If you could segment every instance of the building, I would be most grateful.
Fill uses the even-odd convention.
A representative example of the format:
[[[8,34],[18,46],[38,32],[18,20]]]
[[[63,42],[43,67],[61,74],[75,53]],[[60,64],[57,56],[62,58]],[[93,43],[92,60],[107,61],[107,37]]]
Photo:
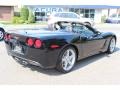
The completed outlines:
[[[14,12],[14,6],[0,6],[0,21],[10,21],[12,19]]]
[[[51,13],[56,12],[61,12],[65,11],[69,12],[68,11],[77,13],[78,14],[83,17],[87,18],[91,18],[92,19],[97,23],[101,23],[102,18],[104,17],[108,17],[114,14],[120,14],[120,6],[116,6],[102,5],[25,5],[31,10],[32,10],[36,18],[36,21],[43,21],[47,20],[47,18]]]
[[[76,1],[72,0],[69,0],[69,2],[66,0],[61,0],[57,2],[55,1],[57,0],[51,0],[49,3],[48,0],[41,0],[43,1],[39,0],[2,0],[4,1],[0,1],[0,20],[10,20],[12,18],[13,14],[13,12],[19,11],[22,6],[26,6],[34,13],[36,20],[36,21],[40,22],[38,21],[46,21],[49,15],[54,12],[58,12],[67,11],[74,12],[80,15],[80,16],[93,19],[95,22],[96,23],[101,23],[102,18],[104,17],[108,17],[114,14],[120,14],[120,7],[119,3],[118,3],[113,0],[108,0],[110,1],[106,0],[107,1],[103,0],[98,0],[100,1],[94,0],[74,0]],[[9,2],[6,2],[7,1]]]
[[[10,21],[14,15],[14,6],[18,5],[17,2],[17,0],[0,0],[0,21]]]

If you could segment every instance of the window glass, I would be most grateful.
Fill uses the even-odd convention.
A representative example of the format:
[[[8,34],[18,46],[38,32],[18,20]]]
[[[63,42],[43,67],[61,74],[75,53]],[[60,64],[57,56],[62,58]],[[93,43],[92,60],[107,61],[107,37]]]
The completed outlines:
[[[94,18],[95,13],[95,9],[86,9],[74,8],[70,8],[69,11],[77,13],[77,14],[82,16],[86,18]]]
[[[69,11],[74,12],[74,8],[70,8]]]
[[[47,20],[46,13],[44,12],[35,12],[35,20],[38,21],[46,21]]]
[[[90,9],[90,14],[94,14],[95,12],[95,10],[94,9]]]
[[[94,14],[90,14],[90,18],[94,18]]]
[[[85,13],[85,17],[88,18],[89,18],[89,13]]]
[[[82,15],[84,13],[84,9],[81,9],[80,12]]]
[[[89,13],[89,9],[85,9],[85,13]]]
[[[80,11],[80,15],[81,14],[86,18],[94,18],[95,10],[93,9],[81,9]]]
[[[69,13],[68,16],[70,18],[78,18],[77,15],[73,14],[74,13]]]
[[[45,16],[45,12],[41,12],[41,14],[40,12],[41,16]]]
[[[80,9],[75,9],[75,13],[80,14]]]
[[[94,32],[85,26],[80,24],[73,24],[73,32],[80,33],[81,36],[85,36],[90,37],[94,35]]]

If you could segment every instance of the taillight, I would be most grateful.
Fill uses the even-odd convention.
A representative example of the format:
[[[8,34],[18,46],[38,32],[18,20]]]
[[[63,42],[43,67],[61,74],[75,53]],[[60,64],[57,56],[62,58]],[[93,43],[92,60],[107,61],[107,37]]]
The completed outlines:
[[[35,39],[34,47],[36,48],[40,48],[42,45],[42,41],[38,39],[36,41]]]
[[[53,50],[54,49],[59,48],[59,45],[54,45],[54,44],[50,46]]]
[[[4,37],[5,40],[8,40],[7,34],[5,34]]]
[[[31,38],[29,38],[26,40],[26,44],[31,47],[32,46],[34,46],[36,48],[40,48],[42,45],[42,41],[38,39],[35,40]]]
[[[8,39],[9,41],[12,37],[9,33],[8,35]]]
[[[9,34],[5,34],[4,39],[7,41],[11,39],[13,37]]]
[[[28,38],[26,41],[27,45],[29,46],[33,46],[34,42],[35,41],[31,38]]]

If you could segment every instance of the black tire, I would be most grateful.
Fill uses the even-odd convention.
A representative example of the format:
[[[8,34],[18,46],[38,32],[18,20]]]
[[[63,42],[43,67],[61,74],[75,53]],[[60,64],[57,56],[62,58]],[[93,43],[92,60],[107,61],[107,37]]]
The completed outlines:
[[[115,45],[116,47],[116,40],[114,36],[113,39],[112,37],[109,43],[108,50],[107,48],[107,53],[110,54],[114,52],[115,51],[115,46],[114,48],[114,50],[111,51],[110,48],[111,41],[114,39],[115,41]]]
[[[1,41],[5,38],[4,37],[5,32],[3,28],[0,28],[0,33],[4,34],[2,35],[4,36],[0,37],[0,41]],[[1,36],[1,35],[0,34],[0,36]]]
[[[85,25],[91,26],[91,23],[87,22],[83,22],[85,23]]]
[[[76,51],[73,47],[69,46],[70,47],[67,47],[61,51],[60,56],[59,54],[58,62],[56,68],[59,72],[66,73],[70,72],[73,68],[76,62],[77,56]],[[75,54],[75,61],[71,69],[69,70],[65,70],[62,65],[62,60],[63,54],[68,50],[73,50]]]

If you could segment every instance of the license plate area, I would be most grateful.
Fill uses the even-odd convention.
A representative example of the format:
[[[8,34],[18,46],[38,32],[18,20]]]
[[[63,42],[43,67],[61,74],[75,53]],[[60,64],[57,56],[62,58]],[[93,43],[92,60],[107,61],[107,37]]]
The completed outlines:
[[[13,51],[19,53],[23,54],[22,49],[23,48],[19,45],[18,45],[14,46],[14,47]]]
[[[20,54],[24,54],[24,48],[20,43],[19,41],[15,40],[13,40],[12,47],[12,51]]]

